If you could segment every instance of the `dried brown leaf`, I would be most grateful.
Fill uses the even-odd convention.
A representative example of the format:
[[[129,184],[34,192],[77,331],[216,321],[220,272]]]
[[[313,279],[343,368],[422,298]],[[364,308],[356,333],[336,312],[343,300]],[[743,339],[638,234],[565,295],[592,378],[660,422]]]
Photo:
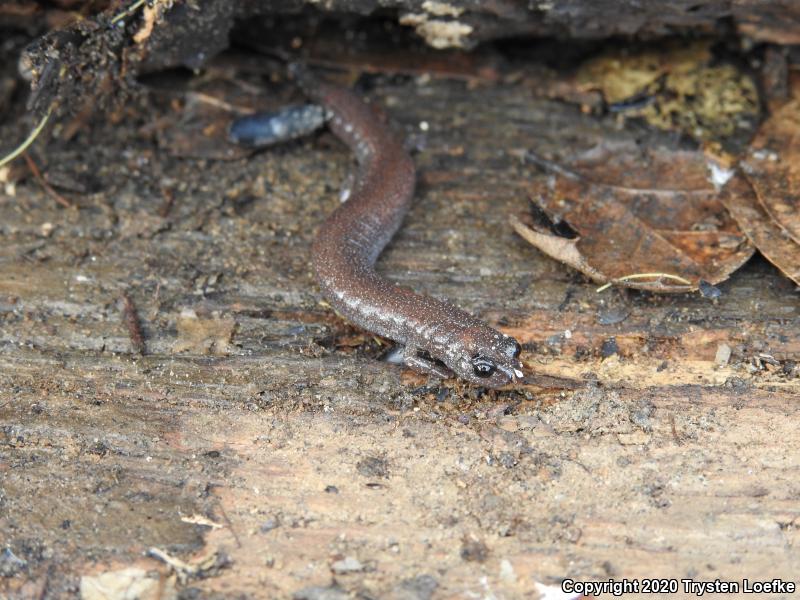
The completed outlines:
[[[708,180],[708,168],[702,152],[663,145],[642,146],[635,140],[606,140],[601,137],[596,145],[558,163],[529,152],[528,160],[543,168],[549,175],[533,181],[530,197],[553,222],[567,222],[580,236],[569,241],[539,228],[527,228],[514,222],[515,229],[531,243],[547,254],[577,269],[599,283],[615,282],[625,286],[662,292],[678,292],[696,289],[702,280],[714,284],[725,279],[749,259],[754,250],[745,236],[718,200],[716,191]]]
[[[800,243],[800,99],[796,99],[779,109],[763,123],[751,146],[750,152],[742,164],[743,169],[765,211],[795,242]]]
[[[754,192],[748,181],[741,176],[737,176],[725,188],[720,197],[721,201],[737,221],[744,232],[761,253],[795,283],[800,285],[800,244],[795,243],[781,228],[774,223],[758,201]]]
[[[563,237],[549,232],[535,224],[525,224],[517,215],[511,215],[508,220],[516,232],[524,239],[547,255],[585,274],[594,280],[602,282],[607,281],[607,277],[592,267],[583,256],[577,246],[578,240]]]

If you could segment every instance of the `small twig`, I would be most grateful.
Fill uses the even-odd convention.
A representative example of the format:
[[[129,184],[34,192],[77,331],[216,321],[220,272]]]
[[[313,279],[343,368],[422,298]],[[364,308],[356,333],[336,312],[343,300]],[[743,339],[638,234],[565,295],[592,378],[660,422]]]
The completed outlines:
[[[520,383],[527,385],[531,385],[542,388],[571,390],[578,389],[585,387],[589,382],[577,379],[536,373],[530,373],[521,379]]]
[[[665,273],[637,273],[617,278],[597,288],[596,292],[599,293],[604,291],[617,283],[628,281],[653,278],[673,280],[683,284],[691,286],[692,282],[676,275]]]
[[[256,112],[254,109],[235,105],[205,93],[199,92],[188,92],[186,95],[187,100],[206,104],[230,112],[243,115],[250,115]]]
[[[194,514],[188,517],[182,516],[180,520],[185,523],[205,526],[214,529],[218,529],[224,526],[213,521],[202,515]]]
[[[151,547],[146,553],[150,557],[160,560],[171,567],[180,582],[184,584],[191,579],[203,576],[204,573],[208,573],[218,565],[218,562],[221,557],[218,551],[213,552],[207,556],[191,563],[170,555],[165,551],[155,547]]]
[[[676,423],[674,414],[673,416],[672,414],[670,422],[671,424],[671,429],[673,437],[677,445],[684,445],[677,431]]]
[[[42,584],[37,597],[37,600],[43,600],[46,596],[48,591],[50,578],[51,574],[51,566],[45,572]]]
[[[113,17],[110,21],[111,24],[114,25],[126,17],[130,15],[146,3],[146,0],[136,0],[134,3]]]
[[[73,208],[75,205],[65,198],[54,189],[43,177],[38,167],[28,153],[24,153],[23,156],[30,170],[34,177],[39,183],[48,195],[49,195],[59,204],[67,208]]]
[[[143,335],[135,306],[127,292],[123,291],[121,297],[123,304],[123,312],[126,325],[134,352],[140,355],[144,355],[146,350]]]
[[[39,123],[24,141],[15,149],[5,156],[0,159],[0,168],[16,158],[21,154],[26,151],[28,147],[32,144],[44,128],[50,117],[56,103],[52,103]]]
[[[165,199],[163,203],[157,212],[158,216],[162,218],[166,218],[169,214],[173,206],[174,202],[174,194],[171,189],[166,187],[162,187],[162,193]]]
[[[153,308],[150,312],[149,317],[150,321],[154,321],[158,315],[159,311],[159,303],[161,283],[160,281],[156,283],[156,287],[153,295],[152,304]]]
[[[221,502],[220,502],[218,506],[225,522],[228,528],[236,541],[237,547],[241,548],[242,546],[241,541],[238,535]]]

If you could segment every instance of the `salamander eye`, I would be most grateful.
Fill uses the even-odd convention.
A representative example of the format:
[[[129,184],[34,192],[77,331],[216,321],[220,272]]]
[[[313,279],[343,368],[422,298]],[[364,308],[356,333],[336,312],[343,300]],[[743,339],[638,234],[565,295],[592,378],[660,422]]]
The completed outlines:
[[[472,360],[473,369],[476,376],[483,378],[488,378],[494,373],[497,367],[495,363],[490,359],[480,355],[476,355]]]
[[[517,341],[512,339],[511,341],[512,343],[509,348],[509,352],[508,353],[511,357],[516,359],[520,356],[521,352],[521,345]]]

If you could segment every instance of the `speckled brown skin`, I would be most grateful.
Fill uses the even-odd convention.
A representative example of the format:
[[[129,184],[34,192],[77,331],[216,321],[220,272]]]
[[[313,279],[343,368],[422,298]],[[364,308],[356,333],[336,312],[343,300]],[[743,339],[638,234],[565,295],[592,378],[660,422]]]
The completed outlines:
[[[400,142],[369,106],[348,90],[317,81],[299,66],[291,69],[295,78],[310,98],[324,107],[331,114],[328,123],[331,131],[353,150],[358,162],[358,171],[349,199],[336,209],[321,227],[312,247],[313,265],[324,296],[339,313],[359,326],[405,345],[404,360],[410,367],[445,377],[455,374],[467,381],[489,387],[503,386],[522,376],[518,343],[512,338],[495,330],[452,304],[413,292],[381,277],[374,269],[376,259],[398,229],[412,201],[415,184],[415,166]]]

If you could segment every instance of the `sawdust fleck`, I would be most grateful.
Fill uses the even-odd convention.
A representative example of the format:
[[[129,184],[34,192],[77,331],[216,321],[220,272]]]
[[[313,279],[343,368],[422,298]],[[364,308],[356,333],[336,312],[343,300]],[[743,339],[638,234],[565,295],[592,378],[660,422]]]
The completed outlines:
[[[230,351],[230,343],[236,327],[236,320],[226,317],[200,318],[192,309],[186,309],[181,312],[177,322],[178,338],[173,347],[173,351],[177,353],[186,352],[205,354],[227,355]]]

